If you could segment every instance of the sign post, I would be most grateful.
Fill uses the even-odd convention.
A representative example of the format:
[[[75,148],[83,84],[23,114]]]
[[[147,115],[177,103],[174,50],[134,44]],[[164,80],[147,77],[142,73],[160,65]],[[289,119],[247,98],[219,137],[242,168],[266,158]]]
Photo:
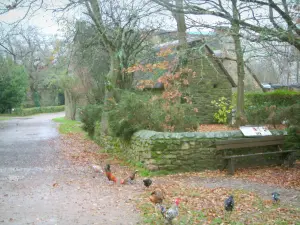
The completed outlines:
[[[244,136],[249,137],[266,136],[271,136],[272,134],[267,127],[263,126],[242,126],[238,129],[240,129]]]

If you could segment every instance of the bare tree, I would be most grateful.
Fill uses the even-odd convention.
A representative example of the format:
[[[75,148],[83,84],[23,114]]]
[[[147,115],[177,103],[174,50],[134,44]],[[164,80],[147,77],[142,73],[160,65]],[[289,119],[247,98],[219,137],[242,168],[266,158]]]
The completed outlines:
[[[149,16],[157,10],[150,1],[127,0],[122,2],[110,0],[106,1],[90,0],[85,0],[83,1],[70,1],[68,7],[74,7],[79,5],[84,9],[84,13],[88,22],[90,23],[97,33],[97,37],[101,42],[105,49],[108,53],[110,62],[110,67],[109,72],[105,77],[105,92],[104,105],[106,106],[110,99],[114,98],[114,90],[116,87],[127,88],[131,86],[132,78],[131,74],[126,74],[123,69],[126,69],[129,65],[134,63],[136,57],[145,47],[144,43],[146,42],[150,34],[154,31],[154,27],[149,26],[150,22]],[[107,113],[105,109],[102,118],[102,129],[105,134],[108,128],[107,119]],[[66,8],[62,8],[61,10],[66,10]]]
[[[43,7],[44,1],[45,0],[0,0],[0,31],[1,29],[0,36],[0,46],[6,50],[8,50],[7,46],[3,43],[14,31],[22,22],[24,19],[29,17],[33,15],[39,10]],[[18,11],[19,16],[21,17],[17,17],[14,21],[10,22],[4,22],[7,20],[4,20],[5,16],[10,15],[8,14],[12,11]]]
[[[239,18],[235,18],[239,23],[242,29],[252,30],[252,40],[260,41],[263,40],[275,40],[281,42],[286,42],[300,50],[300,41],[299,37],[300,33],[300,29],[298,25],[300,23],[299,14],[300,6],[298,2],[282,0],[280,1],[268,0],[237,0],[236,4],[239,9]],[[232,14],[227,12],[233,7],[230,4],[234,1],[209,0],[211,1],[203,0],[186,0],[182,11],[176,4],[173,4],[166,0],[152,0],[162,5],[163,5],[173,11],[181,11],[186,14],[195,15],[209,15],[217,18],[221,21],[233,21]]]

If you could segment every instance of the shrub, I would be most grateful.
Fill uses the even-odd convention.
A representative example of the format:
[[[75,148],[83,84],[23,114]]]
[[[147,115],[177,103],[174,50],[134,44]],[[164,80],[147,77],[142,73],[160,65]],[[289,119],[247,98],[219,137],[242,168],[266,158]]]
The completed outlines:
[[[218,101],[213,100],[211,103],[213,104],[216,109],[217,107],[217,111],[218,112],[214,113],[214,119],[219,123],[226,124],[228,121],[228,117],[231,112],[232,108],[233,108],[230,103],[230,102],[227,98],[223,97],[222,97],[218,99]]]
[[[65,106],[49,106],[45,107],[41,107],[25,108],[17,108],[12,111],[13,116],[14,115],[21,116],[27,116],[42,113],[47,113],[60,112],[65,110]]]
[[[133,133],[139,130],[148,128],[147,121],[150,121],[149,114],[147,111],[147,104],[145,103],[149,101],[149,96],[139,96],[133,92],[129,92],[125,91],[122,95],[120,101],[114,105],[112,110],[109,113],[109,125],[110,131],[113,136],[120,137],[126,140],[130,139]]]
[[[95,130],[95,126],[97,121],[101,121],[102,110],[102,106],[97,104],[93,104],[95,105],[88,105],[81,109],[80,114],[79,112],[81,122],[83,123],[83,127],[82,125],[83,130],[87,131],[89,136],[92,137],[94,136]]]
[[[188,104],[166,104],[169,102],[157,96],[145,93],[146,92],[134,92],[124,91],[121,96],[120,102],[116,103],[113,108],[109,113],[109,123],[111,135],[125,139],[125,140],[129,140],[134,132],[145,129],[160,131],[184,131],[188,129],[195,129],[198,125],[196,117],[189,113],[192,109],[192,105]]]

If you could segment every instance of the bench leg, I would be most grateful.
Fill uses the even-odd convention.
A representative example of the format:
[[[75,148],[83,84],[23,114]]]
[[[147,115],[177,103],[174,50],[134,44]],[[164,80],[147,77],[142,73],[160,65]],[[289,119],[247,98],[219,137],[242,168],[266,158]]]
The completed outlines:
[[[223,162],[223,166],[221,170],[223,171],[224,170],[227,168],[228,168],[228,159],[224,159]]]
[[[234,175],[234,160],[235,159],[231,158],[229,159],[228,160],[228,174],[233,175]]]
[[[287,165],[289,167],[293,167],[295,162],[295,153],[293,152],[289,153],[285,156],[284,162],[284,165]]]

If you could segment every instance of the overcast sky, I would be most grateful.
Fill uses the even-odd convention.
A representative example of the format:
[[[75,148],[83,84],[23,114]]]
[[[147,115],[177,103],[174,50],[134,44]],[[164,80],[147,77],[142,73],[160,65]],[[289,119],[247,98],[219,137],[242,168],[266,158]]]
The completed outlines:
[[[62,14],[53,14],[53,12],[49,10],[46,11],[43,7],[36,12],[22,21],[22,26],[37,26],[44,33],[53,35],[59,32],[59,26],[57,20],[57,16]],[[17,21],[23,17],[26,11],[25,9],[16,9],[8,12],[0,16],[0,21],[3,27],[7,28],[9,23],[10,24]],[[66,3],[69,0],[44,0],[48,8],[56,8]],[[163,18],[164,23],[165,27],[162,29],[171,30],[176,29],[175,19],[171,19]],[[80,12],[76,12],[72,11],[67,15],[70,20],[75,14],[77,17],[80,16]],[[214,18],[207,16],[205,20],[211,21],[215,19]],[[0,0],[0,3],[4,3],[7,4],[7,0]]]
[[[57,17],[62,15],[58,13],[54,14],[51,10],[47,10],[43,7],[33,13],[29,14],[22,22],[22,26],[26,27],[27,26],[35,26],[37,27],[44,33],[53,35],[58,33],[60,28],[58,24]],[[1,25],[5,27],[3,28],[8,28],[11,24],[19,20],[24,17],[25,14],[27,9],[25,9],[17,8],[1,15],[0,14],[0,19]],[[44,3],[47,8],[52,9],[62,5],[66,3],[69,0],[44,0]],[[75,15],[75,12],[71,13],[65,15],[69,18],[73,17],[72,16],[71,14]],[[8,0],[0,0],[0,4],[1,3],[7,4]]]

